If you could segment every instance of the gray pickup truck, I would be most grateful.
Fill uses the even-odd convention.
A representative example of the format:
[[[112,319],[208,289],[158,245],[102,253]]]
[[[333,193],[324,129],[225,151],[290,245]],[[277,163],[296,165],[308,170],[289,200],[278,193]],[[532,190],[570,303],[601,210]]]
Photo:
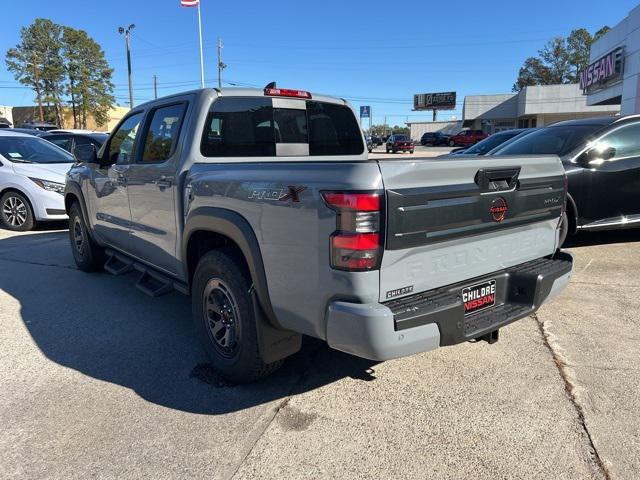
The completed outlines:
[[[269,373],[300,348],[302,334],[325,340],[332,348],[374,360],[386,360],[476,339],[497,340],[499,328],[528,315],[568,285],[573,258],[558,249],[558,227],[565,203],[566,177],[557,156],[454,158],[369,159],[357,119],[346,100],[270,86],[263,89],[205,89],[166,97],[131,109],[98,152],[90,146],[75,151],[79,162],[67,173],[65,199],[73,257],[83,271],[104,269],[113,274],[138,273],[137,287],[153,297],[175,290],[191,295],[194,323],[213,364],[224,377],[236,382],[252,381]]]

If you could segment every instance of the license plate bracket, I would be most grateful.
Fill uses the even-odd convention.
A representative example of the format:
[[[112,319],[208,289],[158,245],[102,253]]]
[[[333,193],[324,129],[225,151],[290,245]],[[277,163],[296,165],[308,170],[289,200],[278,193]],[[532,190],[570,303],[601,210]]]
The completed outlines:
[[[462,296],[465,316],[473,314],[493,307],[496,303],[496,279],[491,279],[474,285],[462,288],[461,292]]]

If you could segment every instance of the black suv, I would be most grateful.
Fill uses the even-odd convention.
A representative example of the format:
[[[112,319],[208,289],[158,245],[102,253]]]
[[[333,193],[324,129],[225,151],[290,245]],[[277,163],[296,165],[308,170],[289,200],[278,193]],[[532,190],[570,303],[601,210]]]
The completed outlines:
[[[640,227],[640,115],[628,116],[601,117],[560,122],[530,133],[490,153],[497,156],[555,154],[561,158],[568,178],[568,189],[567,206],[563,225],[562,238],[579,230],[597,230]]]
[[[449,141],[449,135],[444,134],[440,132],[427,132],[422,135],[420,142],[422,146],[430,146],[447,145]]]
[[[105,133],[86,133],[64,132],[48,132],[38,135],[42,138],[63,148],[71,153],[75,153],[75,148],[80,145],[94,145],[98,151],[109,135]]]

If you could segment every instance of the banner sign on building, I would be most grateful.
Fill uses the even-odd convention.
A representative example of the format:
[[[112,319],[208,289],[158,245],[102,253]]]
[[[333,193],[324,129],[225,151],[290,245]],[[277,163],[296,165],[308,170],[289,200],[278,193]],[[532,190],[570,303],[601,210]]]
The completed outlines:
[[[361,106],[360,109],[360,118],[369,118],[371,109],[370,106]]]
[[[456,105],[456,92],[441,92],[439,93],[434,93],[418,94],[414,95],[414,110],[448,110],[455,109]]]
[[[580,88],[586,93],[588,93],[603,87],[605,85],[622,78],[624,58],[623,48],[621,47],[614,50],[592,63],[584,70],[579,73]]]

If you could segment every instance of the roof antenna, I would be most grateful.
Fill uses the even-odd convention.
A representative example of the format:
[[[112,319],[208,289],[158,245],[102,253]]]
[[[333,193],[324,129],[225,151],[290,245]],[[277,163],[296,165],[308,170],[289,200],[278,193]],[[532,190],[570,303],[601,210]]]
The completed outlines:
[[[265,89],[269,89],[276,88],[276,83],[277,82],[274,81],[270,82],[270,83],[266,85]]]

